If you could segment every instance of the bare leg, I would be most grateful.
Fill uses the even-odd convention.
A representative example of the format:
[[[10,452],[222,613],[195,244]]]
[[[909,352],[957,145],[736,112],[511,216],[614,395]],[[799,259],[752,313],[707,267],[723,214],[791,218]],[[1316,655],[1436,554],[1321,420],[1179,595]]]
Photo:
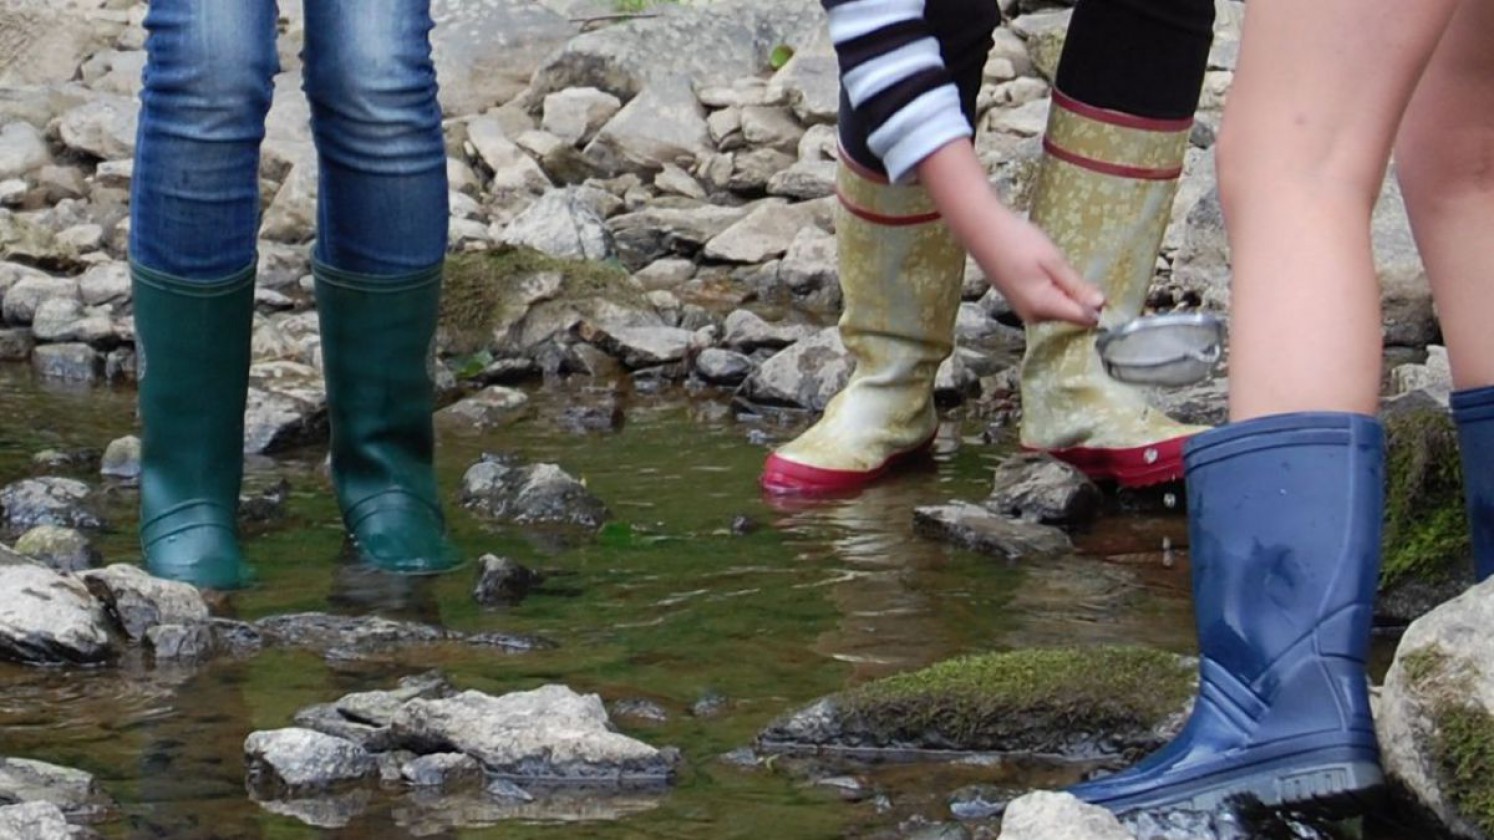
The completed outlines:
[[[1230,94],[1218,153],[1220,183],[1234,261],[1231,415],[1235,421],[1277,413],[1319,410],[1374,414],[1378,394],[1380,337],[1379,294],[1372,260],[1369,220],[1399,120],[1457,1],[1425,0],[1411,16],[1393,0],[1320,0],[1306,4],[1285,0],[1251,0],[1236,82]]]
[[[1494,310],[1494,208],[1494,56],[1488,48],[1494,41],[1494,4],[1485,0],[1462,0],[1457,9],[1409,105],[1397,141],[1397,168],[1416,237],[1439,308],[1439,319],[1450,352],[1455,386],[1464,389],[1494,384],[1494,332],[1488,325]]]

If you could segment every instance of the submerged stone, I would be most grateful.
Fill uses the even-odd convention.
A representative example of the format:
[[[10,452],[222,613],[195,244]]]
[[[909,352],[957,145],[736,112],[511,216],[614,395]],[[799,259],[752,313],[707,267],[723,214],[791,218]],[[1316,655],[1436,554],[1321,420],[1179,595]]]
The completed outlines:
[[[920,534],[952,543],[966,549],[1011,560],[1028,557],[1069,553],[1074,549],[1067,533],[1055,527],[1005,516],[980,505],[957,501],[950,504],[920,507],[914,510],[914,529]]]
[[[828,747],[893,751],[948,750],[1056,755],[1080,759],[1103,757],[1137,758],[1163,744],[1181,724],[1192,699],[1196,680],[1195,665],[1181,656],[1142,648],[1101,647],[1081,649],[1033,649],[958,658],[919,671],[879,680],[821,700],[766,727],[757,738],[761,748],[779,751]]]
[[[555,464],[520,465],[514,458],[486,455],[463,476],[461,499],[464,505],[491,518],[523,524],[556,524],[598,528],[611,516],[607,506],[581,483]]]

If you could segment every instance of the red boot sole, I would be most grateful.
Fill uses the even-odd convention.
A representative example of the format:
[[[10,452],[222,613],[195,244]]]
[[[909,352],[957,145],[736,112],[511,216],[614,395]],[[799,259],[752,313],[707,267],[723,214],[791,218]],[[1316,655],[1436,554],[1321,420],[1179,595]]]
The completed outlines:
[[[776,453],[768,456],[759,484],[769,493],[783,495],[833,495],[858,490],[872,483],[898,464],[926,454],[932,447],[934,436],[930,436],[927,440],[912,449],[892,455],[880,465],[868,471],[851,471],[820,468],[802,464],[780,457]]]
[[[1183,454],[1189,435],[1142,446],[1126,448],[1097,448],[1077,447],[1051,450],[1024,446],[1025,450],[1044,452],[1077,468],[1095,481],[1113,481],[1124,487],[1139,488],[1183,480],[1185,472]]]

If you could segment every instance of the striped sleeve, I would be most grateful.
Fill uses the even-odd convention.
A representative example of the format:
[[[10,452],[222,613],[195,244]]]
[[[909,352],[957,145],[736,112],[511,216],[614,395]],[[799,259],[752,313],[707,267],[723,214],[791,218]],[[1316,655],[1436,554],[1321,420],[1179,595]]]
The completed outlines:
[[[851,104],[868,128],[868,148],[881,159],[892,182],[905,182],[919,162],[951,140],[973,136],[973,130],[963,112],[957,89],[945,65],[939,44],[924,21],[925,0],[821,0],[828,14],[830,34],[838,55],[842,85]]]

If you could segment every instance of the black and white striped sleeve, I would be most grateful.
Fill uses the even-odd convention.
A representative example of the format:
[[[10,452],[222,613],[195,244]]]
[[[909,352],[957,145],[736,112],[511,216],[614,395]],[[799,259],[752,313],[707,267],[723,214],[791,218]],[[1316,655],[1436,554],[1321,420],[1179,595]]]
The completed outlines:
[[[973,130],[963,112],[958,91],[944,63],[939,43],[924,20],[925,0],[821,0],[828,14],[830,34],[838,55],[842,85],[851,104],[868,128],[867,146],[881,159],[891,181],[903,183],[921,160],[952,140],[973,135]]]

